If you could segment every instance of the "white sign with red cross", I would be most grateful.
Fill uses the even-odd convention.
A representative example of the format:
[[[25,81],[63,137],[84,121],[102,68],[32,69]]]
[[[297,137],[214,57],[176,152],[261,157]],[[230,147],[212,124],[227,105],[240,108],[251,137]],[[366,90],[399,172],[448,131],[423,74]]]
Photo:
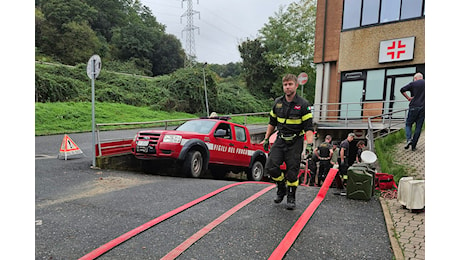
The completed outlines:
[[[393,62],[398,61],[412,60],[414,56],[414,51],[415,37],[406,37],[408,38],[395,39],[383,41],[380,42],[379,59],[379,63]]]

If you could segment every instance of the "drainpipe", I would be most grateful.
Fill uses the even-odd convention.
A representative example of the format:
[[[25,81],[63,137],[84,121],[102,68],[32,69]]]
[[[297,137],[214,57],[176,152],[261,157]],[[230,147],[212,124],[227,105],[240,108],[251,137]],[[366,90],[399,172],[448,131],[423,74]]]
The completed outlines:
[[[328,0],[325,0],[325,10],[324,15],[323,30],[323,34],[322,53],[322,74],[321,87],[320,104],[322,104],[324,100],[323,99],[324,86],[326,85],[324,83],[325,79],[325,54],[326,34],[326,30],[327,16]],[[322,118],[324,115],[322,111],[323,111],[323,105],[321,105],[320,112],[320,117]]]

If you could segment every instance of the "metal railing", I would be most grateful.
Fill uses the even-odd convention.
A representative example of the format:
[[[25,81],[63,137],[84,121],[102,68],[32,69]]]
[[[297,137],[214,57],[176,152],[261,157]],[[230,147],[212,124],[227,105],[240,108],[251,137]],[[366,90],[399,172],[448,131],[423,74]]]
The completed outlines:
[[[375,121],[385,121],[385,119],[390,118],[394,120],[404,120],[406,114],[400,113],[404,110],[395,111],[394,106],[399,106],[402,104],[408,104],[407,101],[368,101],[364,102],[340,103],[322,103],[314,105],[313,116],[314,122],[323,125],[329,125],[346,128],[352,128],[358,124],[366,124],[370,117]],[[385,114],[388,117],[381,117]]]
[[[164,127],[165,131],[168,127],[168,123],[175,123],[184,122],[191,119],[191,118],[188,119],[180,119],[160,120],[156,121],[140,122],[133,122],[111,123],[102,123],[96,124],[96,139],[97,139],[96,143],[98,150],[98,154],[101,155],[102,153],[102,142],[106,143],[107,142],[115,142],[127,140],[128,138],[107,139],[101,140],[100,134],[101,132],[101,128],[113,126],[135,126],[144,127],[148,125],[149,126],[159,126],[164,125]]]
[[[375,152],[375,148],[374,143],[376,139],[382,138],[386,136],[399,130],[405,126],[405,120],[392,120],[392,115],[396,113],[404,113],[404,118],[406,118],[409,109],[408,108],[399,110],[368,118],[368,132],[366,138],[368,141],[368,147],[370,151]],[[372,120],[379,119],[386,120],[387,124],[382,124],[385,126],[384,128],[380,127],[376,129],[375,128]]]

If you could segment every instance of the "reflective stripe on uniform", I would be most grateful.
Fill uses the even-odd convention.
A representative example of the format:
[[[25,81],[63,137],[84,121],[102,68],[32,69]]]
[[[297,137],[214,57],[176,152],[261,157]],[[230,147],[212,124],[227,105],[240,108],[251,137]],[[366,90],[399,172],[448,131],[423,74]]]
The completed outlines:
[[[302,121],[305,121],[311,118],[312,118],[312,113],[309,113],[303,116],[302,117]]]
[[[276,182],[280,182],[284,180],[284,174],[282,171],[280,176],[276,178],[272,177],[272,180]]]
[[[287,119],[278,117],[277,120],[280,123],[285,124],[289,124],[293,125],[294,124],[298,125],[302,123],[302,120],[300,119]]]
[[[297,187],[299,184],[299,180],[298,180],[294,182],[290,182],[288,181],[286,182],[287,186],[292,186]]]
[[[276,120],[280,123],[285,124],[302,124],[302,122],[307,120],[311,118],[312,118],[312,114],[310,113],[307,114],[301,117],[303,118],[299,119],[289,119],[278,117],[271,111],[270,114],[273,117],[278,119]]]

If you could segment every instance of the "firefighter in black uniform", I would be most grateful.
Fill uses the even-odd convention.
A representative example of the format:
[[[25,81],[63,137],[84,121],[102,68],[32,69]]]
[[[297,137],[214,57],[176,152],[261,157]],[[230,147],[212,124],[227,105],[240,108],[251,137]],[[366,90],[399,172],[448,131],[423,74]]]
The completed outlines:
[[[324,142],[319,145],[315,150],[314,152],[317,157],[319,161],[318,183],[317,185],[320,186],[322,181],[323,183],[328,173],[331,166],[331,165],[330,161],[333,153],[331,144],[332,138],[330,135],[327,135]]]
[[[339,174],[336,175],[335,179],[337,186],[338,192],[334,194],[338,194],[344,196],[346,195],[346,191],[344,191],[344,184],[346,185],[348,177],[347,172],[349,165],[349,153],[350,143],[354,140],[355,134],[353,133],[349,133],[346,139],[344,140],[340,143],[339,160],[340,165],[339,170]]]
[[[273,107],[270,113],[270,118],[264,141],[264,149],[268,150],[270,136],[275,130],[275,126],[278,130],[277,138],[271,148],[265,169],[266,173],[277,183],[277,191],[274,203],[280,203],[283,199],[287,194],[287,209],[291,210],[295,208],[295,195],[296,189],[299,183],[298,179],[298,175],[300,168],[301,156],[304,145],[304,136],[306,133],[306,153],[311,154],[313,150],[313,128],[311,108],[311,104],[306,100],[296,94],[298,84],[296,75],[288,74],[282,79],[284,95],[276,99]],[[286,164],[286,176],[281,172],[280,167],[284,161]]]

